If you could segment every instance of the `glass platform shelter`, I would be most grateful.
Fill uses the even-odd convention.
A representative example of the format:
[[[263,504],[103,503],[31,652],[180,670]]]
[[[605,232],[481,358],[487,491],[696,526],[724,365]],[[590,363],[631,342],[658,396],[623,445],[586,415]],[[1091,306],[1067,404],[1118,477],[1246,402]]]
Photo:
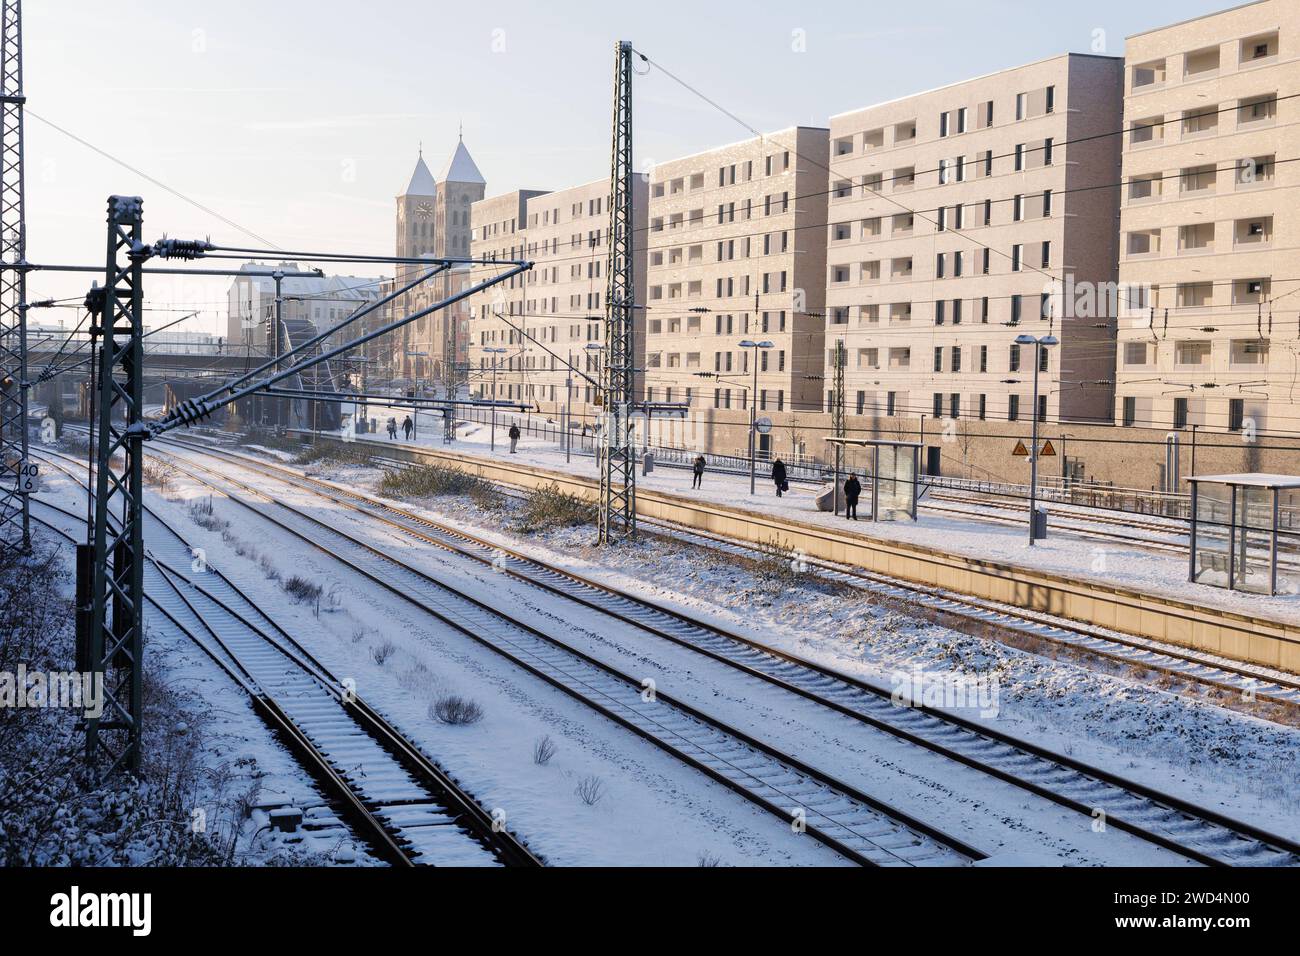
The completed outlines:
[[[1248,593],[1271,594],[1300,592],[1300,579],[1295,572],[1287,572],[1279,579],[1279,536],[1283,538],[1287,551],[1295,551],[1296,520],[1300,517],[1300,477],[1262,473],[1244,473],[1191,477],[1191,522],[1189,568],[1189,581]]]
[[[864,478],[864,491],[870,495],[871,521],[894,521],[905,517],[915,521],[917,517],[918,481],[921,445],[917,443],[869,439],[827,438],[826,442],[833,446],[865,448],[870,464],[869,472]],[[834,480],[838,483],[843,479],[837,474]]]

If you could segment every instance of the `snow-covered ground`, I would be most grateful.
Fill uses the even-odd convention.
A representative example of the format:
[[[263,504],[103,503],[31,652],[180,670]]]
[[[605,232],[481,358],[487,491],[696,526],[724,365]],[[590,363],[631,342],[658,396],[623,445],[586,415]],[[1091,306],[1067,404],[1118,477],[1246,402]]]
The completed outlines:
[[[1162,555],[1116,542],[1089,542],[1066,534],[1050,535],[1030,548],[1027,543],[1027,526],[989,522],[922,510],[919,521],[851,523],[847,519],[818,511],[814,500],[819,489],[797,484],[782,498],[777,499],[773,483],[760,471],[755,497],[750,497],[748,476],[706,473],[702,489],[692,490],[692,476],[687,470],[662,467],[643,477],[638,470],[638,487],[758,512],[769,517],[783,517],[880,539],[918,544],[953,554],[1168,596],[1187,602],[1290,623],[1300,623],[1300,595],[1257,596],[1188,582],[1186,557],[1176,554]],[[455,444],[443,445],[440,419],[431,426],[422,415],[420,433],[409,443],[468,457],[494,457],[595,478],[595,459],[575,454],[567,465],[564,451],[549,440],[521,437],[516,455],[510,455],[505,425],[498,424],[495,452],[491,451],[491,428],[475,421],[461,425]],[[376,405],[369,413],[383,421],[388,416]],[[387,443],[387,435],[363,436]],[[1106,525],[1097,525],[1098,530],[1114,530]],[[406,443],[399,432],[398,443]]]
[[[1300,737],[1295,731],[1067,663],[1051,661],[906,617],[854,596],[826,590],[814,582],[765,584],[748,569],[720,561],[711,553],[656,542],[613,551],[593,549],[590,529],[574,529],[521,540],[509,515],[483,512],[466,500],[422,501],[433,516],[457,522],[552,563],[573,569],[885,686],[917,666],[933,679],[956,673],[997,678],[1002,692],[994,721],[999,728],[1227,813],[1294,836],[1299,834],[1293,754]],[[1090,835],[1060,836],[1076,824],[1018,794],[1010,813],[1007,794],[964,767],[935,772],[922,758],[817,712],[816,705],[792,702],[682,648],[600,621],[483,570],[468,569],[437,550],[419,547],[327,505],[308,493],[277,486],[276,498],[329,515],[337,525],[469,590],[528,614],[581,649],[633,675],[653,677],[661,689],[766,739],[989,850],[1018,852],[1032,846],[1063,861],[1100,863],[1132,861],[1137,850],[1114,839],[1089,846]],[[431,635],[384,628],[403,654],[421,660]],[[366,488],[379,475],[372,468],[315,468],[323,475]],[[308,557],[312,573],[337,581],[338,573]],[[223,513],[240,521],[256,520],[247,513],[229,504]],[[495,742],[478,752],[506,758]],[[376,613],[392,601],[374,603]]]
[[[236,844],[234,862],[241,865],[374,865],[377,861],[339,824],[315,784],[255,712],[246,693],[189,640],[162,621],[152,619],[152,607],[146,611],[147,631],[145,654],[151,676],[169,686],[184,709],[174,727],[157,729],[169,737],[168,746],[195,751],[207,770],[197,803],[182,808],[187,816],[214,828],[237,823],[242,830]],[[41,499],[84,514],[84,490],[54,469],[43,470]],[[268,827],[268,809],[287,805],[303,810],[307,818],[329,818],[337,824],[323,829],[301,829],[295,834],[285,834]],[[32,513],[79,538],[84,537],[84,525],[36,505]],[[38,524],[36,535],[57,545],[72,582],[74,556],[69,545]],[[240,816],[244,806],[253,808],[250,818]]]

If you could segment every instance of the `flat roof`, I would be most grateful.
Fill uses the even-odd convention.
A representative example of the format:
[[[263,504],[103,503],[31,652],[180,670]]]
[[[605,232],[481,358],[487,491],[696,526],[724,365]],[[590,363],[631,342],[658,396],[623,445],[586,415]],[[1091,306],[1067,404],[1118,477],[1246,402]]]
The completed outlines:
[[[998,76],[1028,69],[1059,60],[1075,58],[1115,61],[1122,62],[1125,57],[1109,55],[1067,51],[1049,56],[1024,64],[1002,68],[913,93],[903,95],[887,100],[854,108],[834,114],[829,117],[831,121],[854,114],[877,109],[993,78]]]
[[[1191,477],[1187,480],[1192,483],[1203,482],[1216,483],[1246,487],[1256,487],[1272,489],[1295,488],[1300,488],[1300,476],[1295,476],[1267,473],[1238,473],[1230,474]]]
[[[1128,35],[1125,39],[1132,39],[1176,28],[1200,21],[1233,13],[1251,7],[1270,2],[1272,0],[1251,0],[1251,2],[1240,4],[1236,6],[1190,18]]]

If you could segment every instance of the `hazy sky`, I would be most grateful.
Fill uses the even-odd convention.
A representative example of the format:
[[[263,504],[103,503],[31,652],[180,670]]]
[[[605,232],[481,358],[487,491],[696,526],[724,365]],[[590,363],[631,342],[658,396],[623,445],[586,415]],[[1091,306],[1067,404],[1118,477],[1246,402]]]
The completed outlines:
[[[836,113],[1068,51],[1123,55],[1124,36],[1230,6],[1226,0],[1104,0],[1070,4],[1025,0],[931,0],[925,3],[658,0],[654,3],[370,0],[362,4],[319,0],[218,0],[202,5],[163,4],[141,0],[30,0],[24,5],[29,259],[34,262],[95,263],[103,261],[105,197],[114,192],[143,195],[147,236],[212,237],[226,245],[263,245],[41,122],[42,117],[281,248],[392,253],[393,199],[409,179],[419,142],[436,177],[454,147],[459,123],[492,194],[516,188],[561,189],[608,175],[613,44],[620,37],[754,127],[770,131],[797,123],[823,126]],[[747,131],[657,70],[634,82],[637,166],[745,138]],[[153,280],[147,288],[154,306],[205,308],[199,328],[224,328],[224,282]],[[31,296],[83,294],[88,278],[35,277]]]

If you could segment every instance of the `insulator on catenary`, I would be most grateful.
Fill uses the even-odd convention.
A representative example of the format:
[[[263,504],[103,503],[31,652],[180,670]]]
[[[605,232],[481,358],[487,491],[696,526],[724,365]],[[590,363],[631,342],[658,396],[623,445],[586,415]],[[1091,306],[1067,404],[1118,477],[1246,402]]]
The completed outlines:
[[[205,240],[181,240],[164,238],[155,244],[153,248],[156,256],[165,259],[180,259],[191,260],[202,257],[205,253],[213,248],[212,242]]]
[[[172,414],[172,418],[187,426],[198,422],[208,417],[213,413],[207,402],[201,402],[187,399],[177,405]]]

